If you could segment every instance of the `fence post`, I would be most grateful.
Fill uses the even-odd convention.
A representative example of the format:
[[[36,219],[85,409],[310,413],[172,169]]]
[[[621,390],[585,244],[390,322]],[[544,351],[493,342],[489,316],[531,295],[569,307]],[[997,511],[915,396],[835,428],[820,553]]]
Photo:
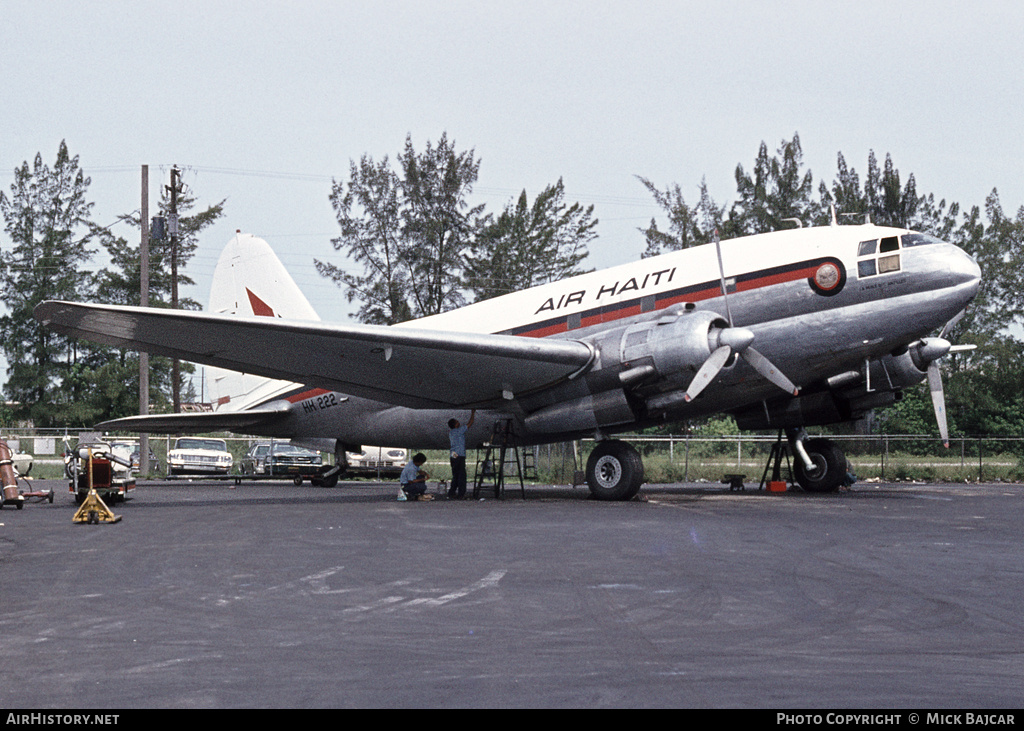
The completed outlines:
[[[689,443],[690,437],[689,430],[688,428],[685,434],[684,457],[684,482],[688,482],[688,474],[689,452]]]

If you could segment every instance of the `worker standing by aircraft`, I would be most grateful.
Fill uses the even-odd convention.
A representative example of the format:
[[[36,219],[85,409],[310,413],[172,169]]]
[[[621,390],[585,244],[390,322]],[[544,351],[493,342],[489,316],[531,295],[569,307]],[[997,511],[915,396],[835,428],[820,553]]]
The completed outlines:
[[[463,426],[457,419],[453,418],[448,421],[450,446],[451,453],[450,458],[452,477],[448,492],[449,499],[465,499],[467,483],[466,460],[466,435],[468,428],[472,426],[475,420],[475,408],[471,413],[468,423]]]

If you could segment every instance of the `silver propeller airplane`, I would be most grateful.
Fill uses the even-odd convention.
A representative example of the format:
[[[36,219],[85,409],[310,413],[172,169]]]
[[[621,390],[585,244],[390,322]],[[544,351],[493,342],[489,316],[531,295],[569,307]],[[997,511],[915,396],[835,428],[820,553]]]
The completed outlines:
[[[629,444],[611,434],[721,412],[733,414],[741,428],[786,430],[798,483],[807,491],[836,491],[846,473],[846,458],[830,439],[807,437],[804,427],[851,421],[894,401],[901,389],[929,380],[942,439],[948,441],[939,359],[949,352],[948,331],[979,290],[980,268],[963,250],[924,234],[873,225],[834,225],[792,229],[708,244],[558,281],[395,326],[322,323],[267,244],[242,233],[228,243],[215,273],[208,313],[51,301],[39,304],[34,313],[45,326],[66,335],[228,369],[214,379],[222,387],[215,412],[131,417],[101,423],[98,428],[168,433],[220,430],[289,439],[308,446],[333,450],[342,469],[346,453],[364,444],[399,444],[420,449],[448,448],[447,420],[459,411],[479,410],[466,444],[487,442],[494,422],[512,418],[517,441],[523,446],[593,436],[599,440],[588,461],[585,475],[594,498],[612,500],[632,499],[643,484],[643,459]]]

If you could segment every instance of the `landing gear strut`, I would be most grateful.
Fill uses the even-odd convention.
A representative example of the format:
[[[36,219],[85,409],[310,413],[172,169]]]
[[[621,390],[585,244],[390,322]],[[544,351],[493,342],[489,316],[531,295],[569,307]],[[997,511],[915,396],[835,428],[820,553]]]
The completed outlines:
[[[586,472],[587,482],[592,495],[596,499],[609,501],[618,500],[622,501],[631,499],[637,494],[643,482],[644,474],[642,459],[637,450],[627,443],[619,440],[606,440],[598,443],[587,462]]]
[[[846,478],[846,459],[844,454],[831,440],[823,438],[808,439],[802,429],[790,431],[788,436],[795,455],[794,468],[796,481],[806,492],[824,493],[837,491]]]
[[[315,487],[326,487],[331,488],[336,486],[339,480],[346,472],[348,468],[348,463],[346,455],[346,447],[339,441],[336,446],[335,451],[335,465],[324,465],[315,475],[311,477],[311,484]]]

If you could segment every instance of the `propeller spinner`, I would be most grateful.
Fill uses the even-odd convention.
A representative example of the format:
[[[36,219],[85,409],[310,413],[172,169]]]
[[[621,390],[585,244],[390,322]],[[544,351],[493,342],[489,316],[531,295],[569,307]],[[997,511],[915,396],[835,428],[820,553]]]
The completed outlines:
[[[734,354],[738,353],[749,365],[765,378],[794,396],[800,391],[786,376],[763,355],[750,346],[756,336],[751,330],[741,327],[734,327],[723,263],[721,245],[716,228],[713,239],[716,249],[719,268],[722,295],[726,310],[729,327],[713,329],[709,334],[709,343],[712,349],[711,354],[700,367],[684,395],[684,400],[689,403],[714,379]]]
[[[740,327],[714,328],[709,334],[709,344],[712,344],[712,353],[701,366],[690,384],[684,396],[686,402],[692,401],[713,380],[729,361],[733,354],[737,354],[761,375],[792,395],[798,395],[799,388],[763,355],[751,346],[756,336],[750,329]]]

